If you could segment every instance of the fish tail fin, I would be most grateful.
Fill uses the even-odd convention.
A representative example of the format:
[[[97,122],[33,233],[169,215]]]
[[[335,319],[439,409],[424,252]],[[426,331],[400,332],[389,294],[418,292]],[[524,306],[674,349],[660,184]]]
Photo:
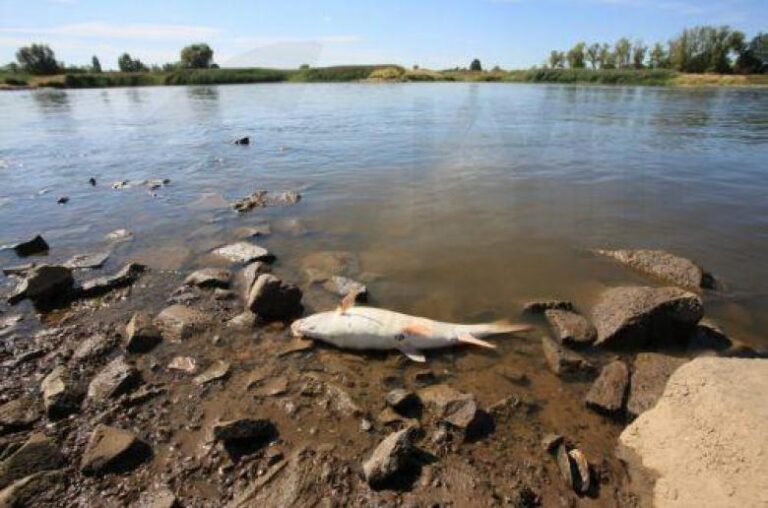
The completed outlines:
[[[475,345],[489,349],[496,349],[497,346],[491,343],[478,338],[468,333],[462,333],[464,334],[459,334],[457,338],[460,343],[470,344]]]
[[[493,334],[516,333],[532,330],[532,326],[525,324],[513,323],[507,319],[502,319],[488,324],[488,332]]]

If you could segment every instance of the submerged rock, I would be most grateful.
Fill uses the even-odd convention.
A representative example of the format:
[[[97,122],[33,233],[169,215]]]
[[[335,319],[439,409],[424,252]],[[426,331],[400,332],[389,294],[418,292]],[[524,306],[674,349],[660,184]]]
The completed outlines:
[[[715,287],[715,278],[692,261],[662,250],[643,250],[597,250],[598,254],[610,257],[631,268],[661,280],[689,290],[710,289]]]
[[[2,271],[3,275],[8,276],[13,275],[11,276],[24,277],[28,274],[28,272],[38,265],[37,263],[26,263],[26,264],[11,266],[3,268]]]
[[[232,276],[232,272],[226,269],[214,268],[203,268],[192,273],[185,279],[184,284],[190,286],[195,286],[203,288],[221,288],[225,289],[229,287]]]
[[[409,468],[415,450],[411,438],[411,429],[403,429],[388,436],[374,449],[370,457],[363,464],[363,470],[366,481],[374,488],[380,488],[394,477],[402,474],[404,470]]]
[[[545,359],[548,366],[552,372],[559,376],[576,376],[591,375],[594,371],[594,366],[586,358],[579,354],[566,349],[549,337],[542,337],[542,347]]]
[[[597,340],[595,344],[611,348],[632,349],[646,347],[652,344],[663,344],[675,340],[685,340],[692,332],[696,324],[703,317],[703,305],[699,295],[673,287],[656,288],[648,287],[617,287],[605,291],[593,309],[592,316],[598,335]]]
[[[165,309],[155,318],[154,323],[161,331],[163,336],[173,341],[182,341],[203,330],[210,322],[208,316],[197,310],[179,304],[175,304]]]
[[[232,203],[232,207],[237,211],[241,213],[247,212],[255,208],[263,208],[269,206],[287,206],[297,204],[301,199],[301,195],[294,191],[285,191],[277,195],[272,194],[266,190],[259,190],[244,198],[240,199]]]
[[[108,252],[99,252],[95,253],[75,255],[63,264],[65,267],[73,269],[94,269],[102,267],[109,258],[111,254]]]
[[[360,271],[359,262],[356,255],[347,251],[321,251],[309,255],[303,258],[302,263],[302,268],[307,277],[310,282],[324,282],[335,275],[340,276],[350,276]]]
[[[126,350],[130,353],[142,353],[150,351],[162,341],[162,336],[160,332],[153,322],[152,318],[144,312],[136,312],[126,326],[125,335],[126,335],[125,346]]]
[[[334,275],[332,276],[323,283],[323,288],[332,293],[341,297],[345,297],[350,294],[355,294],[355,300],[358,302],[363,302],[367,301],[368,295],[368,287],[361,283],[346,277]]]
[[[13,248],[17,255],[21,257],[25,257],[49,251],[49,246],[42,236],[38,235],[31,239],[31,240],[19,243],[13,246]]]
[[[59,300],[63,300],[71,296],[74,285],[74,280],[71,269],[61,266],[44,264],[32,268],[25,277],[8,297],[8,303],[15,305],[27,297],[36,304],[44,306]]]
[[[592,386],[586,396],[585,402],[587,406],[599,412],[611,415],[615,415],[621,412],[623,409],[629,383],[629,370],[624,362],[617,360],[605,366]]]
[[[542,314],[548,310],[555,310],[572,311],[574,307],[573,303],[569,301],[559,300],[537,300],[524,303],[523,308],[523,312],[529,314]]]
[[[106,239],[114,241],[125,241],[133,239],[133,233],[126,229],[117,229],[105,235]]]
[[[15,481],[39,472],[56,469],[63,465],[65,459],[54,440],[39,433],[31,435],[27,441],[17,450],[0,463],[0,489],[4,488]]]
[[[275,257],[266,249],[257,245],[247,242],[241,241],[215,249],[212,253],[234,263],[247,264],[256,261],[262,261],[271,262]]]
[[[640,353],[635,358],[627,404],[627,410],[631,416],[637,416],[654,406],[664,391],[668,380],[675,371],[688,360],[655,353]]]
[[[596,329],[582,316],[574,312],[555,309],[545,310],[545,316],[559,342],[565,345],[573,347],[584,347],[594,342],[597,337]]]
[[[271,274],[261,274],[251,289],[247,302],[247,308],[266,321],[282,321],[289,320],[301,314],[304,308],[301,303],[302,295],[301,290],[293,284],[287,283]]]
[[[116,273],[112,275],[99,277],[83,282],[78,292],[79,296],[89,298],[100,296],[110,291],[128,286],[134,283],[139,276],[146,270],[146,266],[136,263],[129,263]]]
[[[132,365],[128,364],[123,356],[119,356],[106,365],[92,380],[88,387],[87,396],[93,401],[99,403],[119,396],[132,390],[142,382],[141,375],[137,369]]]
[[[151,448],[130,431],[99,424],[94,428],[81,460],[80,471],[86,475],[97,475],[128,471],[132,470],[151,455]]]

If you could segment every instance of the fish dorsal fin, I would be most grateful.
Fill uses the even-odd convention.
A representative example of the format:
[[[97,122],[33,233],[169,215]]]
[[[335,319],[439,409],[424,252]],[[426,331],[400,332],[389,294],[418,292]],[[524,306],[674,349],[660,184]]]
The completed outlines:
[[[342,314],[354,306],[358,295],[358,291],[351,291],[343,298],[337,308],[337,313]]]
[[[409,335],[422,336],[427,337],[432,335],[432,328],[425,324],[416,323],[405,326],[402,330],[403,335]]]
[[[423,353],[419,350],[413,346],[406,343],[403,343],[398,346],[398,348],[401,352],[412,361],[420,363],[425,363],[426,359]]]
[[[457,338],[459,342],[469,344],[475,345],[490,349],[496,349],[496,345],[486,341],[480,339],[468,333],[462,333],[464,334],[459,334]]]

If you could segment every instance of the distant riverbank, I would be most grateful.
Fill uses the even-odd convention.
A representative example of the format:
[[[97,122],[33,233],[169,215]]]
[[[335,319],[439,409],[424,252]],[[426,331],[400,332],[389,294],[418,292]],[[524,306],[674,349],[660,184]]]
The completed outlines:
[[[682,86],[768,86],[768,75],[686,74],[664,69],[613,69],[607,70],[569,69],[548,69],[476,71],[456,70],[435,71],[424,69],[407,70],[402,67],[393,65],[372,65],[368,66],[342,66],[293,70],[258,68],[184,70],[169,72],[135,72],[70,73],[51,76],[36,76],[17,74],[0,73],[0,89],[57,88],[92,88],[177,85],[203,85],[290,82],[355,82],[359,81],[388,82],[495,82],[612,84],[621,85]]]

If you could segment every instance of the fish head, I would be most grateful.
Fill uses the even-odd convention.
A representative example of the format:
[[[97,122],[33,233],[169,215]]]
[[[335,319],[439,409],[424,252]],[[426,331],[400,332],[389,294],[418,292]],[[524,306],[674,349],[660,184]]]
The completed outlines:
[[[327,313],[317,313],[295,321],[291,325],[292,334],[296,337],[301,337],[317,339],[323,339],[331,336],[332,332]]]

